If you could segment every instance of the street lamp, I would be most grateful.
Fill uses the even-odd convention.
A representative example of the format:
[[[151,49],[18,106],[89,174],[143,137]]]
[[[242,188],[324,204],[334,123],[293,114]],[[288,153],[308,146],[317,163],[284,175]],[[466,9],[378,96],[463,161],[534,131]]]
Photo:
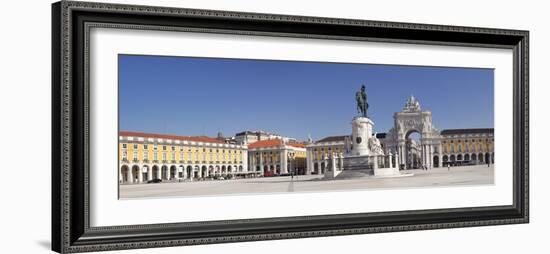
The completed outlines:
[[[291,179],[293,179],[295,173],[296,173],[293,167],[292,166],[292,162],[294,159],[295,154],[293,153],[289,153],[289,162],[290,166],[289,164],[290,169]]]

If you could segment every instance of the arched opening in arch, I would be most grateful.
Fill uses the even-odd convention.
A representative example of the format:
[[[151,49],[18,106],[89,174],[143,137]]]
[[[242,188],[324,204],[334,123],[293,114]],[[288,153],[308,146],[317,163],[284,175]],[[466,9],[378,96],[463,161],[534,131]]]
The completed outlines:
[[[491,156],[491,163],[494,164],[494,153],[492,153]]]
[[[490,161],[490,157],[489,153],[486,153],[485,156],[485,163],[490,163],[491,159]]]
[[[319,172],[319,166],[317,162],[315,162],[314,165],[313,172],[316,174],[320,173]]]
[[[185,179],[185,166],[181,165],[180,165],[178,169],[178,177],[181,179]]]
[[[422,138],[421,132],[415,129],[412,129],[407,132],[405,136],[405,157],[406,167],[409,169],[414,169],[422,167],[422,154],[423,150],[421,142]]]
[[[450,158],[450,162],[453,166],[455,163],[455,155],[451,155]]]
[[[132,165],[132,175],[131,173],[132,177],[131,182],[139,182],[140,171],[140,167],[138,165],[134,165],[133,167]]]
[[[458,154],[457,157],[457,161],[462,161],[463,159],[462,155],[460,154]]]
[[[326,166],[324,162],[322,163],[321,164],[321,168],[320,171],[321,169],[321,174],[324,174],[325,172]]]
[[[195,176],[193,174],[193,170],[192,166],[187,166],[186,171],[187,176],[190,180],[191,179]]]
[[[200,168],[197,164],[194,168],[193,172],[192,176],[193,174],[193,178],[199,178],[200,174],[199,176],[200,172]]]
[[[142,175],[142,179],[145,181],[152,180],[152,175],[150,171],[151,171],[151,170],[148,165],[143,165],[142,168],[141,173]]]
[[[162,181],[163,180],[169,180],[169,170],[168,166],[164,165],[161,168]]]
[[[484,154],[480,153],[478,155],[478,161],[481,163],[483,163],[483,155]]]
[[[169,180],[170,179],[175,179],[177,174],[177,167],[174,165],[170,166]]]
[[[439,167],[439,156],[434,156],[433,159],[433,166],[435,167]]]
[[[123,183],[128,183],[131,179],[129,173],[130,171],[128,166],[126,165],[122,165],[120,171],[121,169],[121,174],[122,178],[119,180]]]
[[[215,175],[214,167],[211,165],[208,167],[208,175],[211,176]]]
[[[276,167],[276,174],[280,174],[281,172],[281,168],[280,164],[277,164]]]
[[[465,162],[469,162],[470,160],[470,155],[469,154],[465,154],[464,156],[464,160]]]
[[[201,169],[201,178],[204,178],[208,176],[207,173],[207,167],[203,165]]]
[[[233,169],[231,165],[230,165],[227,167],[228,171],[228,172],[232,172],[233,170],[231,169]]]
[[[159,167],[156,165],[155,165],[152,167],[153,179],[161,179]]]

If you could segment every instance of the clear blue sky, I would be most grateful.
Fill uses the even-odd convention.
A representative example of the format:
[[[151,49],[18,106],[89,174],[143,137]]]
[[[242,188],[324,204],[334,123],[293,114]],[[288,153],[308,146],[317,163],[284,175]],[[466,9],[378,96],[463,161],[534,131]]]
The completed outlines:
[[[408,97],[412,95],[419,99],[422,109],[432,110],[434,124],[439,130],[453,128],[492,128],[494,123],[494,77],[492,69],[460,68],[304,62],[151,56],[119,55],[119,129],[124,130],[183,135],[202,135],[215,136],[220,130],[226,137],[245,130],[264,130],[305,140],[310,132],[313,140],[332,135],[345,135],[351,132],[350,120],[356,115],[355,92],[365,83],[369,104],[369,117],[375,122],[375,132],[386,132],[393,126],[393,112],[401,111]]]

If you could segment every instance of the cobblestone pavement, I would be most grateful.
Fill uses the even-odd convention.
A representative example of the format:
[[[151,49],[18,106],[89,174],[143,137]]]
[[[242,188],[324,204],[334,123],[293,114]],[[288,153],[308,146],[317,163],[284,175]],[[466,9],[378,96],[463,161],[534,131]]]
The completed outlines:
[[[409,170],[400,172],[414,174],[413,176],[385,178],[366,177],[362,178],[339,180],[323,180],[322,176],[316,175],[295,176],[293,180],[289,177],[271,177],[228,180],[216,180],[185,182],[177,182],[150,184],[120,185],[120,199],[186,196],[201,196],[247,194],[293,192],[310,192],[370,189],[416,188],[421,187],[483,185],[494,184],[494,166],[478,165],[475,166],[468,166],[445,168],[437,168],[429,170]]]

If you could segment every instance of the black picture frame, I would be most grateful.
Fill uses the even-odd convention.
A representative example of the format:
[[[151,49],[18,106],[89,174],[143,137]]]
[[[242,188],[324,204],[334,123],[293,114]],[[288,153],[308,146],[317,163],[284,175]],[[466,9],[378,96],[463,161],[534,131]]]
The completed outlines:
[[[529,60],[529,31],[358,20],[248,13],[114,4],[63,1],[52,4],[52,250],[62,253],[173,246],[310,237],[463,227],[524,223],[529,222],[529,107],[528,84]],[[347,40],[388,42],[429,45],[447,45],[513,49],[513,134],[513,179],[513,206],[466,207],[453,209],[443,209],[366,213],[220,221],[102,227],[90,227],[89,220],[89,114],[87,63],[88,45],[86,34],[90,28],[98,25],[108,27],[180,31],[192,30],[208,32]]]

